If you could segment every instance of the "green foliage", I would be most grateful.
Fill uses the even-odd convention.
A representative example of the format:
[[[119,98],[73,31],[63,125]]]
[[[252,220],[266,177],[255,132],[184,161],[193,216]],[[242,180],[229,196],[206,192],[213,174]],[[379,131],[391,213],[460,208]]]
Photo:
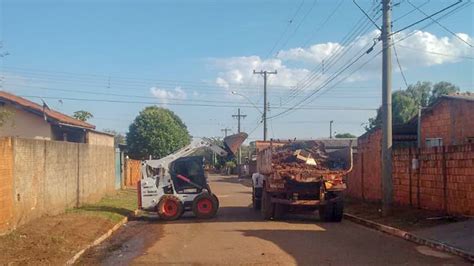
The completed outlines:
[[[115,135],[114,136],[114,146],[117,147],[118,147],[119,144],[126,144],[126,140],[125,135],[122,134],[112,129],[104,129],[104,132]]]
[[[409,96],[405,91],[397,91],[392,94],[392,116],[393,124],[402,124],[408,121],[417,114],[418,107],[414,98]]]
[[[226,167],[232,169],[236,167],[236,165],[237,167],[236,162],[232,161],[227,161],[225,164]]]
[[[434,102],[437,98],[443,95],[446,95],[459,92],[460,91],[459,87],[453,84],[448,82],[443,81],[435,84],[434,85],[432,91],[432,93],[430,99],[430,104]]]
[[[0,127],[1,127],[7,123],[8,121],[12,119],[13,115],[13,113],[9,111],[2,108],[1,110],[0,108]]]
[[[129,156],[136,159],[145,159],[150,155],[154,158],[161,158],[172,153],[190,143],[190,136],[186,126],[178,116],[171,111],[167,109],[155,106],[150,106],[141,111],[129,127],[129,131],[126,136],[127,146],[129,152]]]
[[[335,138],[356,138],[356,136],[350,133],[339,133],[335,135]]]
[[[93,117],[93,116],[90,112],[82,110],[81,110],[73,112],[73,116],[74,118],[79,120],[84,121],[84,122]]]
[[[409,85],[407,89],[393,92],[392,95],[392,120],[393,124],[402,124],[407,122],[416,115],[419,106],[424,107],[434,103],[440,96],[458,92],[460,91],[459,87],[451,83],[443,81],[433,84],[427,81],[421,82],[420,81],[415,84]],[[381,107],[377,111],[377,115],[373,118],[369,118],[368,123],[364,128],[369,131],[380,126],[382,122],[381,111]]]

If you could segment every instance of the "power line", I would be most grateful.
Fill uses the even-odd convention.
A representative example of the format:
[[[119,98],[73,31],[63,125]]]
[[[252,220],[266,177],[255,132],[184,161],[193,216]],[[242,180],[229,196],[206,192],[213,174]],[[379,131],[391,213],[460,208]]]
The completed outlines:
[[[338,10],[341,6],[344,1],[345,0],[340,0],[336,7],[335,8],[321,24],[316,29],[312,34],[314,36],[320,29],[324,27],[327,23]],[[306,47],[308,44],[313,38],[311,35],[305,42],[303,45],[303,47]]]
[[[444,29],[445,30],[450,33],[458,39],[466,44],[471,47],[473,47],[472,45],[465,40],[463,39],[455,33],[443,25],[438,21],[429,16],[423,11],[418,7],[414,5],[414,4],[409,1],[411,0],[407,0],[407,1],[412,7],[416,9],[421,13],[427,17],[428,17],[434,22]]]
[[[432,17],[437,15],[457,5],[463,1],[461,0],[457,0],[459,1],[446,7],[422,19],[412,23],[390,34],[393,35],[394,35],[398,33],[414,26],[424,21],[432,18]]]
[[[396,60],[401,74],[405,84],[406,88],[408,88],[408,83],[402,68],[400,63],[398,55],[395,44],[393,44],[393,48],[395,56],[396,56]]]
[[[415,11],[417,10],[415,9],[413,9],[408,12],[395,19],[394,19],[392,23],[395,23],[401,19],[411,14]],[[430,2],[430,0],[426,0],[425,2],[417,6],[419,8],[423,7],[425,5]]]
[[[439,55],[447,57],[457,58],[464,59],[473,60],[474,58],[474,57],[465,56],[448,54],[438,52],[427,50],[418,49],[404,45],[400,44],[397,45],[400,47],[402,47],[408,49],[425,53]],[[399,42],[398,40],[397,43]]]
[[[186,106],[206,107],[227,108],[235,108],[242,107],[242,105],[226,105],[204,104],[182,103],[156,102],[152,101],[137,101],[123,100],[101,99],[89,99],[85,98],[65,97],[61,97],[30,95],[17,95],[23,97],[30,98],[62,100],[80,101],[87,102],[101,102],[112,103],[135,104],[150,104],[155,105]],[[302,108],[300,109],[313,110],[336,110],[343,111],[347,110],[370,111],[377,110],[373,108],[356,107],[334,106],[311,106],[313,107]],[[244,107],[253,107],[248,105],[244,105]],[[276,109],[282,109],[279,107],[273,107]]]
[[[269,52],[265,57],[266,58],[267,58],[272,54],[274,50],[280,42],[288,30],[291,26],[294,20],[301,9],[304,3],[304,0],[302,0],[299,5],[296,11],[292,17],[290,19],[287,24],[287,26],[280,36],[274,44]]]
[[[289,41],[296,33],[300,27],[306,19],[306,18],[311,12],[315,6],[317,2],[317,0],[314,0],[313,3],[306,13],[305,13],[303,17],[298,24],[293,32],[286,40],[281,47],[283,49],[285,48]]]

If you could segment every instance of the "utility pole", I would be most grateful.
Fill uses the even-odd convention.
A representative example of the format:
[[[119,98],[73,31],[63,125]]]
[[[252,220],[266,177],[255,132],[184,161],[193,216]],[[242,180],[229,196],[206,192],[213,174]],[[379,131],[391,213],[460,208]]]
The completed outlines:
[[[332,139],[332,125],[334,121],[332,119],[330,122],[330,139]]]
[[[393,197],[392,170],[392,160],[391,156],[392,146],[392,95],[391,91],[392,77],[391,45],[392,47],[391,24],[391,0],[382,0],[383,21],[381,37],[383,45],[382,68],[382,194],[382,214],[385,216],[390,213]]]
[[[227,132],[230,132],[232,130],[229,128],[224,128],[220,130],[223,132],[224,132],[224,136],[227,137]]]
[[[241,114],[240,109],[239,107],[237,115],[232,115],[233,118],[237,118],[238,124],[238,133],[242,132],[241,131],[241,118],[244,118],[248,115],[245,115]],[[240,167],[241,163],[241,149],[239,146],[238,157],[238,162],[237,162]]]
[[[258,71],[258,72],[254,70],[253,73],[254,74],[258,74],[263,75],[264,79],[264,104],[263,102],[264,108],[263,114],[264,132],[264,139],[262,140],[266,141],[267,139],[267,95],[267,76],[273,74],[277,75],[277,71]]]

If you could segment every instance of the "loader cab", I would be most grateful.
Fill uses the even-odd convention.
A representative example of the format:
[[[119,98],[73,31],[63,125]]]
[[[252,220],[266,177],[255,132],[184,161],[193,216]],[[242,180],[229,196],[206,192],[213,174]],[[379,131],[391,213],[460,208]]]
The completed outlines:
[[[201,193],[202,189],[204,188],[208,189],[207,178],[205,174],[204,165],[204,156],[191,156],[189,157],[183,157],[176,160],[171,164],[170,169],[170,173],[171,179],[173,183],[174,188],[178,194],[196,194]],[[184,176],[192,182],[187,182],[179,178],[178,179],[178,175]]]

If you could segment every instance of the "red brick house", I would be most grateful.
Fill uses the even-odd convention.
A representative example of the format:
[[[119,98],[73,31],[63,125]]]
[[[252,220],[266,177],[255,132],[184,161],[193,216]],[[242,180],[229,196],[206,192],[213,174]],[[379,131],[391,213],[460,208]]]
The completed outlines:
[[[441,96],[434,104],[422,110],[421,119],[421,149],[417,149],[418,129],[418,116],[403,125],[394,125],[393,132],[392,172],[394,192],[394,203],[405,204],[433,210],[443,210],[449,213],[474,214],[474,143],[474,96],[468,95]],[[354,162],[354,168],[347,178],[348,184],[347,194],[352,197],[378,202],[381,198],[381,129],[375,129],[359,137],[357,146],[358,152]]]
[[[474,95],[445,95],[447,96],[442,96],[433,104],[422,111],[421,120],[421,140],[422,147],[444,146],[455,145],[474,142]]]

